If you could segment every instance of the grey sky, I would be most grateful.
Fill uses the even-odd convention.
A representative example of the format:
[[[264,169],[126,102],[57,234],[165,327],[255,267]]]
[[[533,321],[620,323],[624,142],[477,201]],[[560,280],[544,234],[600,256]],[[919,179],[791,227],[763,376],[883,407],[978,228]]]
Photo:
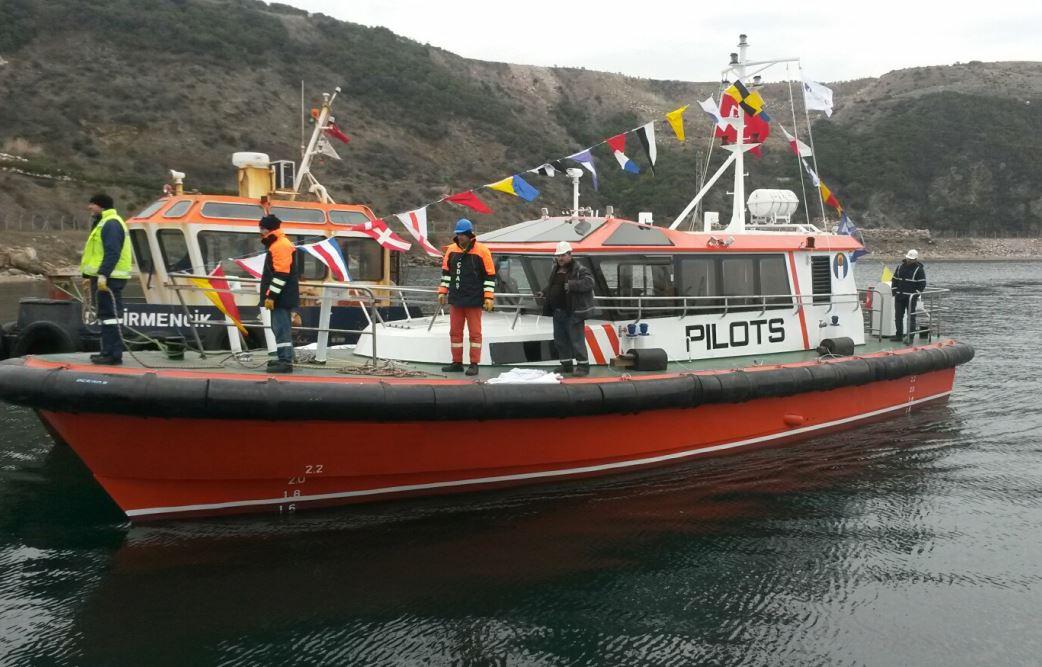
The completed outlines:
[[[1042,60],[1042,4],[1011,0],[936,2],[896,1],[852,2],[845,0],[790,2],[707,2],[668,0],[641,2],[610,0],[530,0],[526,2],[401,0],[280,0],[298,7],[355,23],[384,26],[398,34],[472,58],[525,64],[573,66],[651,78],[699,81],[715,80],[742,31],[750,36],[751,58],[800,57],[807,76],[824,82],[879,75],[906,67],[972,61]],[[777,70],[766,79],[786,78],[784,70]],[[745,7],[736,13],[727,7]]]

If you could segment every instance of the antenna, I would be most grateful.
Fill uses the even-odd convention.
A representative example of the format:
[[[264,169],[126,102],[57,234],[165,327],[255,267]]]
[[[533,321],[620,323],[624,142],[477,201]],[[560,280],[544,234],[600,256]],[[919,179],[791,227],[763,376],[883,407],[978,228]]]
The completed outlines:
[[[582,169],[576,168],[568,168],[566,171],[566,175],[572,180],[573,186],[573,198],[572,217],[579,217],[579,182],[583,174]]]

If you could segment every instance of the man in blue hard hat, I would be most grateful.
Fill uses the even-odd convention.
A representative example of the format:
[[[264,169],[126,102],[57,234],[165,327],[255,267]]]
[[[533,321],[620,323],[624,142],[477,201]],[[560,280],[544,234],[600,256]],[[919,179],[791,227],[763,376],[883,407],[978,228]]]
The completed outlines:
[[[466,323],[469,336],[469,365],[466,370],[466,375],[476,375],[481,356],[482,340],[481,323],[482,311],[493,311],[496,279],[496,272],[490,251],[485,245],[477,242],[472,222],[465,218],[457,221],[454,231],[454,243],[447,248],[443,258],[441,283],[438,289],[438,301],[440,305],[450,304],[450,342],[452,363],[442,368],[443,372],[464,372],[463,359],[463,328]]]

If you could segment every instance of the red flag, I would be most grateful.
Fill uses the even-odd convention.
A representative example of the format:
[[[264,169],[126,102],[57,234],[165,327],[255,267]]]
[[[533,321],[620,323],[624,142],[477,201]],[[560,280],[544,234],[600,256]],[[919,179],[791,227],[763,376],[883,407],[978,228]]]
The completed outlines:
[[[613,152],[619,152],[626,153],[625,147],[626,139],[625,134],[619,134],[607,139],[606,142]]]
[[[393,232],[382,219],[376,219],[365,223],[349,226],[347,230],[362,232],[374,239],[383,247],[393,251],[403,252],[411,248],[411,244]]]
[[[491,214],[492,210],[471,191],[467,191],[445,197],[445,201],[449,201],[469,208],[479,213],[487,214]]]
[[[350,137],[341,131],[335,123],[330,122],[324,131],[328,135],[341,141],[346,144],[350,141]]]

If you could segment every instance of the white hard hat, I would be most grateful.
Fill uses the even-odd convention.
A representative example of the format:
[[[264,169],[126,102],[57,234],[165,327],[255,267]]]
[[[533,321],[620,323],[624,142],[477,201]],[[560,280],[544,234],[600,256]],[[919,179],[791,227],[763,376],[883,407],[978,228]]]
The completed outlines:
[[[913,260],[917,260],[919,255],[918,251],[915,249],[911,249],[905,254],[905,259]]]
[[[561,241],[557,244],[554,255],[557,256],[567,254],[572,252],[572,246],[566,241]]]

